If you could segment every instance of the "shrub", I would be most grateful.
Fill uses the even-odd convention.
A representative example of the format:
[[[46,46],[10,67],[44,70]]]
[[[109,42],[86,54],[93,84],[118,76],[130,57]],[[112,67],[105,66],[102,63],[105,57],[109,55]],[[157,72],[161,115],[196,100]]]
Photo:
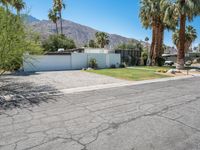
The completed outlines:
[[[165,59],[163,57],[159,57],[158,56],[157,61],[158,66],[163,66],[165,62]]]
[[[116,68],[116,64],[115,66],[114,64],[109,67],[115,69]]]
[[[124,63],[123,63],[118,66],[121,68],[126,68],[126,64]]]
[[[76,46],[73,40],[70,39],[63,35],[51,35],[47,40],[43,41],[42,46],[43,47],[45,51],[49,51],[51,52],[58,51],[59,48],[70,49],[76,48]]]
[[[95,69],[99,68],[98,67],[98,65],[96,59],[92,59],[94,58],[90,59],[89,63],[89,67]]]
[[[142,59],[144,67],[145,66],[147,65],[148,56],[148,52],[146,51],[145,50],[142,54]]]
[[[162,73],[167,73],[168,71],[169,70],[161,69],[159,70],[155,71],[157,72]]]

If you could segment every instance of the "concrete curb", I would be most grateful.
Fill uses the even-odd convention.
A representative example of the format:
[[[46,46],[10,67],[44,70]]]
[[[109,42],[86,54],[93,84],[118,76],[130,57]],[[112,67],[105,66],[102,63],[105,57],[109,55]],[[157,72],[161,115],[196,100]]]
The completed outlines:
[[[193,78],[195,76],[186,76],[182,77],[174,77],[158,79],[148,80],[143,81],[127,82],[117,83],[109,84],[105,84],[93,86],[82,87],[66,89],[58,90],[64,94],[71,94],[75,93],[86,92],[98,90],[105,89],[121,87],[129,86],[140,85],[152,83],[162,82],[178,80]]]

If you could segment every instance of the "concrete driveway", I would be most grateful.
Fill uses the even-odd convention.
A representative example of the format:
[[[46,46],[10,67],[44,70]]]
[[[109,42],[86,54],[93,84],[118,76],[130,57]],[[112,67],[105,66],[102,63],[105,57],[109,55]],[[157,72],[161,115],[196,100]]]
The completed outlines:
[[[193,78],[180,80],[140,85],[106,89],[101,90],[56,96],[49,98],[34,105],[24,108],[16,108],[12,110],[1,110],[0,121],[0,149],[3,150],[88,150],[200,150],[200,94],[199,90],[200,80],[199,76]]]
[[[56,72],[41,72],[30,74],[23,74],[25,73],[8,76],[8,78],[16,82],[21,83],[25,83],[23,82],[30,83],[31,83],[36,86],[40,86],[47,85],[53,87],[58,90],[71,88],[82,87],[97,85],[107,84],[118,83],[124,82],[124,80],[121,80],[106,76],[94,74],[95,73],[90,73],[83,71],[58,71]]]

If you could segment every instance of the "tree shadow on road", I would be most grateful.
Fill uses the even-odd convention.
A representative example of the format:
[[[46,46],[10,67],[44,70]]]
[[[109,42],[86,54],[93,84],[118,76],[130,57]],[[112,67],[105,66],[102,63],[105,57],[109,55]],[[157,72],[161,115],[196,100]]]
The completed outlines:
[[[56,97],[61,94],[58,90],[50,86],[46,85],[39,86],[29,82],[18,82],[13,79],[14,78],[5,77],[7,78],[2,77],[1,79],[0,77],[0,110],[4,110],[16,108],[21,108],[30,107],[34,105],[38,105],[43,102],[45,102],[56,101]]]

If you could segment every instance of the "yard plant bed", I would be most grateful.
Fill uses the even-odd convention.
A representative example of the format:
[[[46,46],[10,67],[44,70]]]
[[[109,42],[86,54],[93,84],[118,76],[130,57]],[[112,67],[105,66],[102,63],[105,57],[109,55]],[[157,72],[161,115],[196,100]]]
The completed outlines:
[[[112,77],[118,78],[121,79],[137,81],[153,79],[160,78],[171,77],[167,75],[164,75],[156,73],[156,70],[160,67],[153,68],[149,67],[147,68],[141,67],[137,67],[135,68],[131,68],[115,69],[110,69],[94,70],[90,70],[86,72],[89,72],[94,73],[102,75],[106,75]],[[160,69],[164,69],[162,68],[160,68]]]

